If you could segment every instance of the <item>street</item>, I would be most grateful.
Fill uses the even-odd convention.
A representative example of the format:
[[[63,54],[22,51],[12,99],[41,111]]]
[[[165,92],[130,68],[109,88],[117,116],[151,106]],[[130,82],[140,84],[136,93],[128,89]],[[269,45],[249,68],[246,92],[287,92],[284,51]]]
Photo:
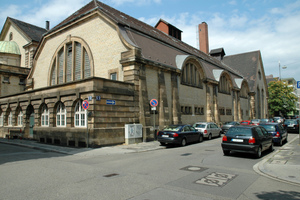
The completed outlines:
[[[258,160],[253,155],[241,154],[233,154],[229,156],[224,156],[221,147],[221,137],[199,143],[191,144],[184,147],[168,147],[164,149],[139,153],[92,156],[67,155],[4,144],[0,144],[0,199],[71,199],[136,200],[162,200],[225,199],[300,199],[299,187],[285,183],[276,181],[258,174],[253,170],[253,166],[265,157],[266,153]],[[289,134],[289,141],[298,135]],[[275,149],[280,148],[275,145]]]

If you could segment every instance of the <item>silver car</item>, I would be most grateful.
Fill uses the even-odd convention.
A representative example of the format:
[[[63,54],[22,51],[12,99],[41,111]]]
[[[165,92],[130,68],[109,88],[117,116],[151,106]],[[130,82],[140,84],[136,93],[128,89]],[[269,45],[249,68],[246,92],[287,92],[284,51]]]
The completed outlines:
[[[222,129],[217,126],[218,125],[212,122],[198,122],[194,124],[193,127],[200,132],[202,132],[205,139],[206,138],[211,139],[213,137],[220,137]]]

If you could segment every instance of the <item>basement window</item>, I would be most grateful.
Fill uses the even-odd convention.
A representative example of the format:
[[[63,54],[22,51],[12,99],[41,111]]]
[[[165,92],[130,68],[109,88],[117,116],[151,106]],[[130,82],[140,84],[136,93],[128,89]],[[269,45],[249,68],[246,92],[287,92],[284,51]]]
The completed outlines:
[[[10,83],[9,76],[4,76],[3,83],[8,83],[9,84]]]

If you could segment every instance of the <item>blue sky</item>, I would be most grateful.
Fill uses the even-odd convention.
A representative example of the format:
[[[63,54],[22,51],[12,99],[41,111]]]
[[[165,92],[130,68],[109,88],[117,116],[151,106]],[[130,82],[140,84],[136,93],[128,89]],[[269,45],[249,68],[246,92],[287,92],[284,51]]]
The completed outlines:
[[[154,26],[158,21],[161,18],[182,30],[182,40],[192,46],[198,48],[198,43],[196,31],[196,26],[204,21],[208,24],[209,34],[209,44],[210,50],[213,49],[223,47],[225,51],[226,55],[230,55],[259,50],[261,51],[266,75],[273,74],[275,78],[279,76],[279,61],[281,66],[287,66],[287,69],[281,69],[281,77],[286,78],[293,77],[296,81],[300,81],[300,0],[213,0],[209,1],[205,0],[103,0],[102,2],[133,17],[145,22],[150,25]],[[0,25],[3,26],[7,16],[27,22],[38,26],[45,27],[45,21],[50,20],[50,28],[54,26],[89,2],[90,0],[12,0],[8,1],[0,0]]]

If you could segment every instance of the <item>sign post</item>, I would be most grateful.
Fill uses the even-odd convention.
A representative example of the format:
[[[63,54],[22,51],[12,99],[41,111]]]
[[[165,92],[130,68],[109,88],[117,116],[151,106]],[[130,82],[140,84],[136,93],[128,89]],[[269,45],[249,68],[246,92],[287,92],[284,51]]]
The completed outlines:
[[[87,141],[86,145],[87,149],[89,145],[88,146],[89,141],[89,137],[88,124],[88,117],[87,113],[89,105],[89,102],[86,100],[85,99],[82,103],[82,107],[85,111],[86,109],[86,124],[87,128],[86,141]]]
[[[150,105],[153,107],[150,109],[154,111],[154,127],[153,125],[154,131],[154,137],[156,140],[156,136],[155,133],[156,135],[155,130],[155,114],[156,108],[158,104],[158,101],[155,99],[151,99],[150,101]]]

